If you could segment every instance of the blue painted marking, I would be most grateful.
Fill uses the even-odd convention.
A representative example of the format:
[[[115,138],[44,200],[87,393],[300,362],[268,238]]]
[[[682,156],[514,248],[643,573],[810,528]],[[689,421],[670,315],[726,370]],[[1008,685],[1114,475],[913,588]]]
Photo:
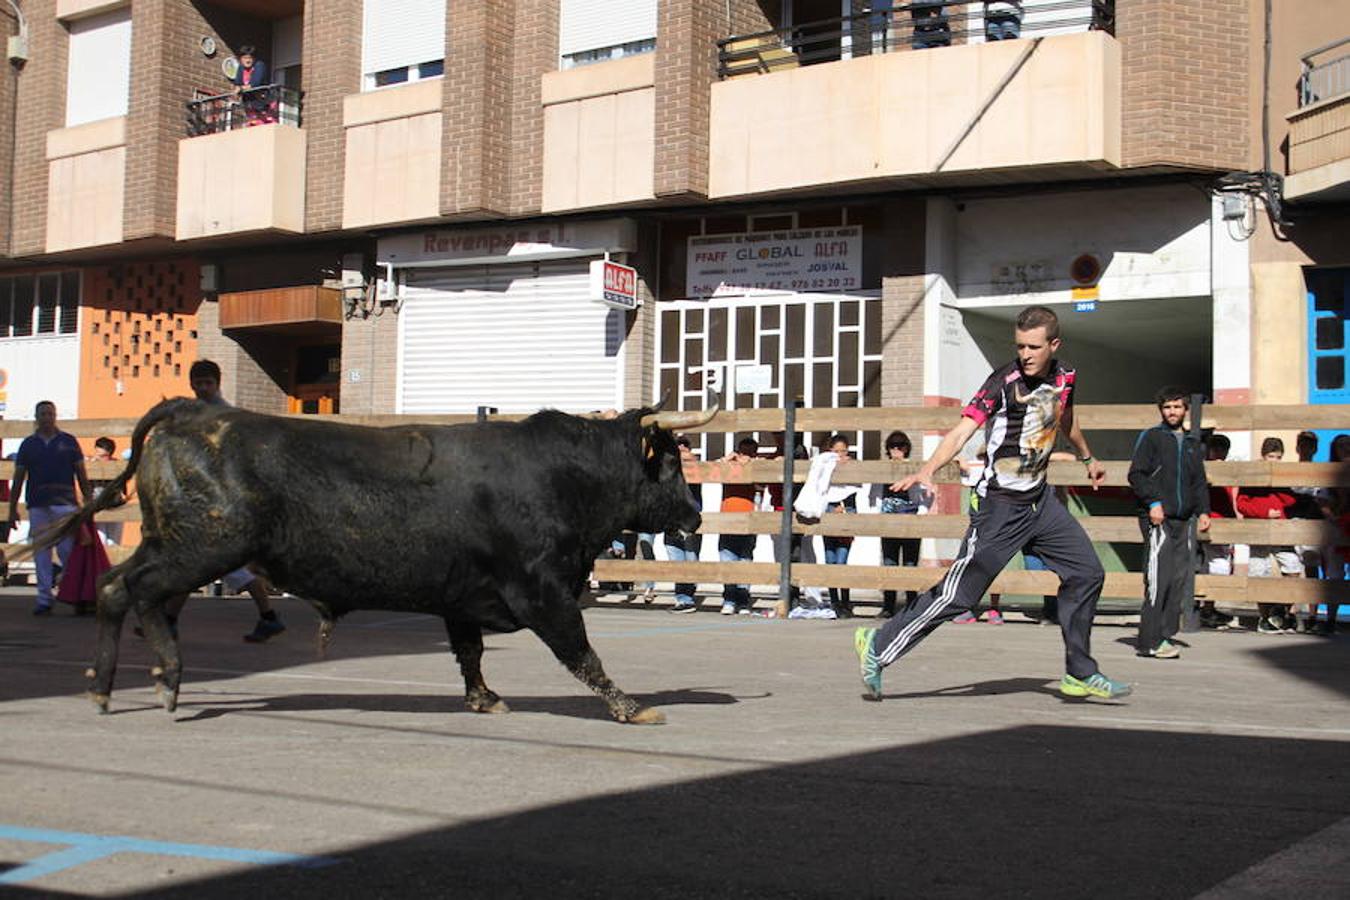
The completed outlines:
[[[330,858],[236,848],[154,841],[127,836],[100,835],[0,825],[0,839],[70,845],[61,850],[50,852],[0,875],[0,884],[19,884],[119,853],[138,853],[154,855],[186,857],[258,865],[293,865],[303,867],[319,867],[333,864],[336,860]]]
[[[1075,311],[1083,313],[1094,312],[1097,310],[1097,301],[1077,301],[1075,304]]]

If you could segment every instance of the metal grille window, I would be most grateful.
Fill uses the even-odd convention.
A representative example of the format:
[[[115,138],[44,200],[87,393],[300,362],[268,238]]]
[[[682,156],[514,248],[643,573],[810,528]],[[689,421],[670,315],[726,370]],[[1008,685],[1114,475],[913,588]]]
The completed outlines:
[[[22,337],[56,334],[73,334],[77,331],[80,294],[80,273],[74,270],[0,278],[0,338]]]
[[[1350,311],[1350,268],[1308,270],[1306,274],[1308,290],[1308,323],[1309,403],[1350,403],[1350,389],[1347,385],[1347,316]]]
[[[657,325],[657,397],[669,391],[680,409],[702,409],[704,384],[709,377],[721,377],[725,409],[776,408],[799,397],[807,407],[872,407],[881,405],[882,329],[882,302],[878,291],[844,295],[818,294],[775,295],[678,301],[661,304]],[[850,442],[869,459],[880,454],[878,435],[854,433]],[[715,459],[727,452],[725,435],[708,435],[704,458]],[[767,367],[769,380],[766,390],[744,390],[745,383],[759,374],[754,367]],[[818,440],[825,435],[805,435],[806,441]]]

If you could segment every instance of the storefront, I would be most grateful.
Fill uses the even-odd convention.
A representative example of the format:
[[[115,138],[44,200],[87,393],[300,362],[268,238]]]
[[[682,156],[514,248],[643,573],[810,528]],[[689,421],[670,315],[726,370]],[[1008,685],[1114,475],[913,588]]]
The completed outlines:
[[[486,405],[504,412],[530,412],[547,407],[575,413],[624,406],[623,366],[629,313],[609,308],[592,297],[590,264],[608,254],[620,262],[634,249],[636,228],[627,219],[584,222],[549,222],[490,230],[439,230],[404,234],[379,241],[378,258],[387,295],[399,308],[397,413],[465,413]]]

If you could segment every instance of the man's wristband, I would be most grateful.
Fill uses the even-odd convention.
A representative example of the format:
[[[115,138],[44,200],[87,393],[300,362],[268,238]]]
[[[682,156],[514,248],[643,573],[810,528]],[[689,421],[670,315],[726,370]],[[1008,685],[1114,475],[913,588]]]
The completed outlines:
[[[1079,461],[1086,466],[1091,464],[1094,460],[1094,456],[1090,455],[1090,454],[1084,457],[1080,457]]]

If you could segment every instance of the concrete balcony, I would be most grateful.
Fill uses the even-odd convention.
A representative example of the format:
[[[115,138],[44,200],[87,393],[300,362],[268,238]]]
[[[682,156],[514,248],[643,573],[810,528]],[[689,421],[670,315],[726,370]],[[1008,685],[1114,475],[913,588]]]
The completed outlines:
[[[716,198],[759,195],[829,186],[915,186],[998,183],[1089,176],[1121,165],[1121,49],[1115,38],[1100,30],[1077,33],[864,56],[731,78],[712,85],[709,195]]]
[[[306,171],[306,136],[303,129],[275,122],[182,139],[179,143],[176,237],[181,240],[259,232],[303,233]]]
[[[544,142],[542,212],[552,212],[637,202],[654,199],[655,121],[654,53],[646,54],[544,74],[541,85],[541,101],[544,112]]]
[[[1286,178],[1284,194],[1287,200],[1298,202],[1344,201],[1350,198],[1350,92],[1300,109],[1290,115],[1289,156],[1290,175]]]
[[[123,237],[126,154],[126,117],[115,117],[47,132],[48,188],[45,250],[53,252],[120,243]]]
[[[345,141],[342,226],[348,228],[431,221],[440,215],[442,144],[442,79],[438,78],[347,96],[342,104]]]

